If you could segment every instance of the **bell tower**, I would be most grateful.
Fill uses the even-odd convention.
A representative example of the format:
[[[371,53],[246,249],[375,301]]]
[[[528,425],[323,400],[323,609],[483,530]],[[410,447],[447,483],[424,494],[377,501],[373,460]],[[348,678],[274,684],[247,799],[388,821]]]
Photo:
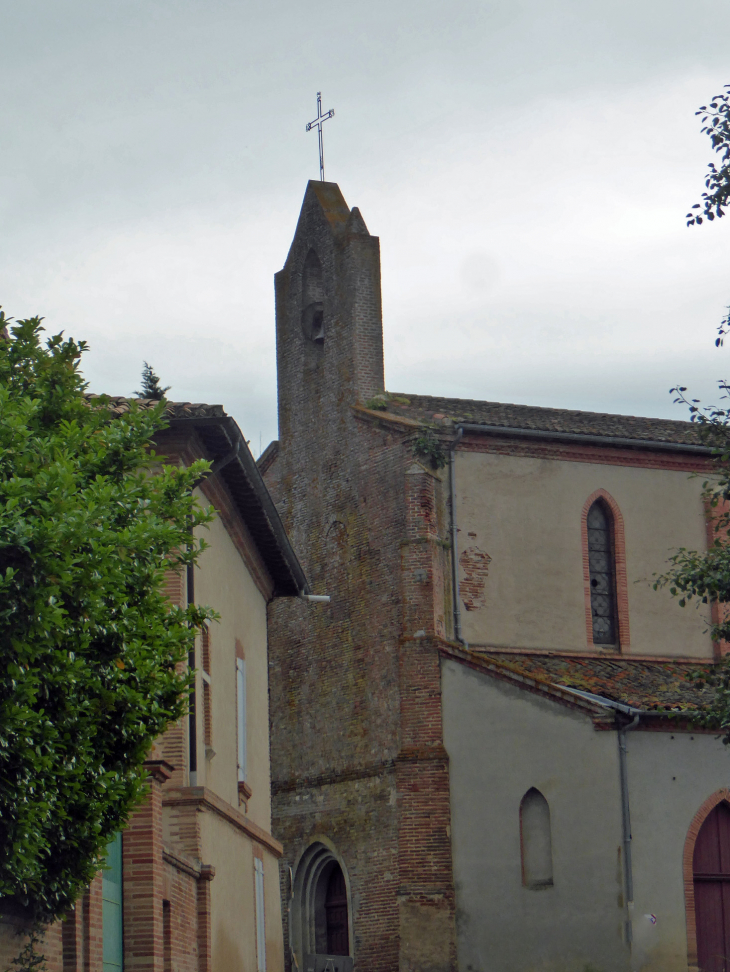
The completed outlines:
[[[370,234],[357,208],[349,209],[337,184],[309,181],[294,237],[284,267],[275,277],[279,431],[282,450],[286,451],[293,437],[308,436],[309,432],[353,404],[363,404],[384,390],[379,239]]]

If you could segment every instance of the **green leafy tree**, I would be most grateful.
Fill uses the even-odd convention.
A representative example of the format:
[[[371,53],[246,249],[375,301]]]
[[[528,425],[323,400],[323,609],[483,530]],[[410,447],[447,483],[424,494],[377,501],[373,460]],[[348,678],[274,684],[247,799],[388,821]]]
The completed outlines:
[[[713,450],[714,473],[703,482],[703,494],[713,528],[713,538],[706,551],[698,551],[681,548],[671,556],[668,571],[655,579],[654,588],[666,587],[682,607],[693,604],[711,613],[711,607],[716,605],[715,620],[707,620],[713,641],[730,641],[730,406],[702,406],[699,400],[687,398],[687,388],[680,386],[672,390],[676,395],[675,402],[687,405],[693,422],[698,426],[701,440]],[[724,744],[730,744],[730,656],[726,656],[711,672],[692,675],[697,681],[714,687],[713,701],[698,715],[697,722],[722,733]],[[730,384],[724,381],[719,384],[722,403],[730,398]]]
[[[60,916],[95,875],[107,843],[145,793],[143,763],[155,738],[185,711],[190,682],[184,663],[198,628],[211,613],[201,608],[172,608],[163,591],[165,571],[193,565],[203,545],[193,533],[213,515],[197,506],[190,490],[208,465],[199,462],[186,469],[162,464],[150,447],[156,431],[164,426],[164,404],[113,411],[107,398],[89,396],[78,366],[86,344],[55,335],[42,343],[41,318],[19,321],[0,343],[0,897],[18,902],[37,923]],[[0,329],[9,323],[0,311]]]
[[[702,202],[694,205],[686,217],[688,226],[700,225],[706,220],[710,222],[723,217],[730,200],[730,85],[726,85],[724,92],[713,97],[710,103],[701,107],[695,114],[701,116],[702,132],[710,137],[713,150],[720,155],[719,165],[713,162],[708,164],[709,172],[705,181],[706,191],[702,193]],[[724,336],[730,332],[730,306],[718,329],[718,336],[715,342],[716,346],[721,346],[724,342]]]
[[[140,398],[149,400],[158,401],[163,401],[166,393],[172,386],[160,387],[160,379],[149,364],[145,360],[142,375],[142,389],[134,393]]]
[[[689,406],[691,420],[698,425],[701,439],[713,450],[715,472],[703,484],[704,498],[713,523],[713,538],[706,551],[695,551],[681,548],[670,558],[668,571],[656,578],[654,588],[666,587],[682,607],[691,603],[708,609],[714,606],[719,610],[710,613],[715,619],[708,622],[713,641],[730,641],[730,410],[723,406],[702,406],[699,400],[687,398],[687,387],[679,386],[671,391],[676,394],[675,402]],[[702,131],[710,137],[713,150],[720,156],[719,163],[710,162],[701,203],[694,205],[686,217],[688,227],[723,217],[730,202],[730,84],[724,90],[696,112],[701,117]],[[727,657],[708,675],[695,673],[695,678],[714,687],[713,701],[697,717],[708,727],[720,730],[726,744],[730,744],[730,662]],[[715,344],[721,347],[730,328],[730,312],[720,323]],[[719,383],[721,403],[730,397],[730,385],[724,381]]]

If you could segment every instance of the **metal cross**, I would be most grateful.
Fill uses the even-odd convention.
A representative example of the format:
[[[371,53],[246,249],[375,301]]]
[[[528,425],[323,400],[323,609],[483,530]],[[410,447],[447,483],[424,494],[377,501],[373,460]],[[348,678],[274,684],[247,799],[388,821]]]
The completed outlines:
[[[320,177],[321,181],[325,181],[324,170],[324,161],[323,144],[322,123],[335,115],[334,109],[330,109],[327,113],[322,114],[321,99],[321,92],[317,92],[317,118],[311,122],[307,123],[306,129],[307,133],[317,126],[318,133],[320,170]]]

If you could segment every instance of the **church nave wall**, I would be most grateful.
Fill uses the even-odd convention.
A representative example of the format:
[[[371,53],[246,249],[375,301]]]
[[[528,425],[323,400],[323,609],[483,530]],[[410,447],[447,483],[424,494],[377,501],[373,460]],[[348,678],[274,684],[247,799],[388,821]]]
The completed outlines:
[[[624,599],[627,606],[626,632],[619,649],[628,654],[712,658],[712,645],[696,609],[680,607],[667,591],[653,591],[653,576],[665,570],[670,553],[678,548],[704,549],[707,541],[701,477],[691,478],[689,471],[600,462],[600,455],[589,462],[482,451],[457,451],[456,469],[462,630],[466,642],[476,645],[578,651],[593,650],[586,618],[585,538],[581,532],[585,501],[602,490],[621,515],[625,561]],[[481,586],[477,596],[474,592],[475,582]]]

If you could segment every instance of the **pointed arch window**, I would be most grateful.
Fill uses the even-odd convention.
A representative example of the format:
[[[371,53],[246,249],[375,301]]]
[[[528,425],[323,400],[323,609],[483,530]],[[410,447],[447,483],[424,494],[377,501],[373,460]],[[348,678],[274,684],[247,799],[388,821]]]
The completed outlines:
[[[525,887],[536,890],[553,886],[553,871],[550,811],[547,800],[539,790],[533,787],[523,796],[520,806],[520,830],[522,862],[522,882]]]
[[[599,497],[590,507],[586,520],[588,547],[588,559],[593,643],[600,645],[615,645],[619,642],[616,604],[616,574],[614,529],[612,513],[605,501]]]

